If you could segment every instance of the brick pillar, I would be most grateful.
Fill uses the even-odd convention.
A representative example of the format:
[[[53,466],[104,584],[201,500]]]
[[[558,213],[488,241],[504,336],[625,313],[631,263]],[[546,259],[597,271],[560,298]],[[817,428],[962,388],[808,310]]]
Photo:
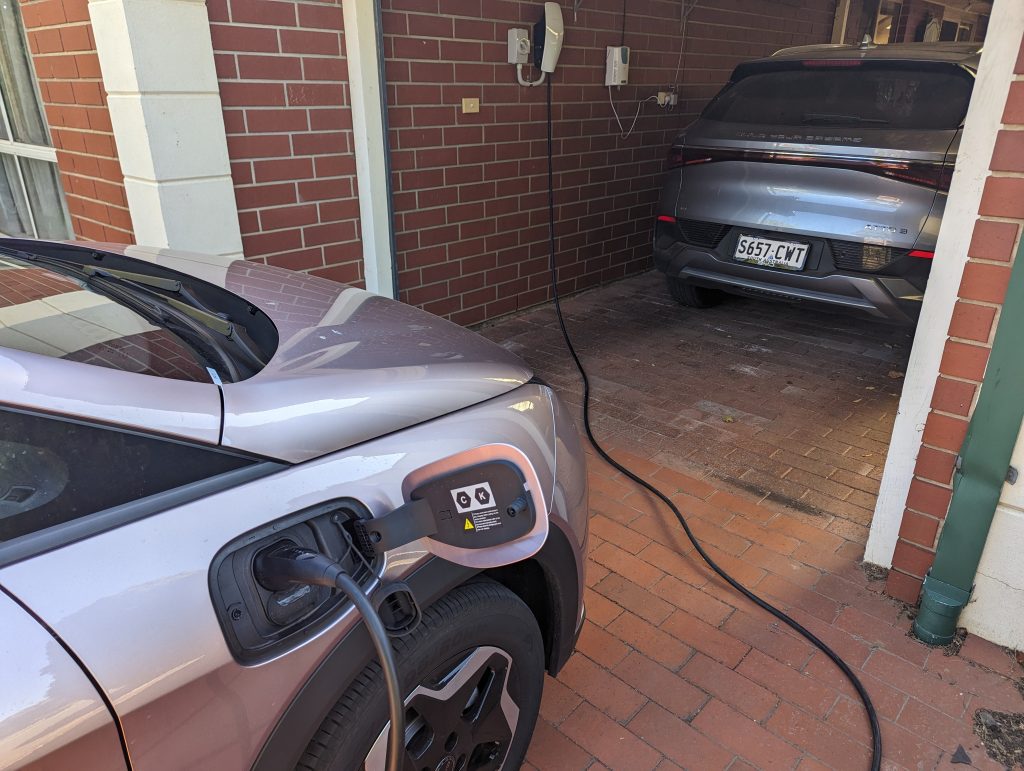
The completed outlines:
[[[56,149],[57,162],[74,233],[80,239],[131,244],[134,239],[117,149],[114,139],[87,7],[87,0],[21,0],[21,11],[52,142]]]
[[[887,583],[887,593],[909,602],[917,601],[924,575],[932,564],[938,535],[952,496],[952,479],[956,454],[960,450],[986,368],[1024,218],[1024,40],[1022,43],[991,162],[965,267],[949,329],[911,486]]]

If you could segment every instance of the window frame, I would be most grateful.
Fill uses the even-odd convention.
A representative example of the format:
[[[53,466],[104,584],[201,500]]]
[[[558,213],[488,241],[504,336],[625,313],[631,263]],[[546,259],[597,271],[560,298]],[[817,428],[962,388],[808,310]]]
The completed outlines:
[[[876,11],[871,33],[872,43],[878,45],[891,43],[899,22],[902,16],[904,0],[888,0],[888,5],[892,6],[892,12],[890,26],[887,39],[883,41],[878,39],[878,26],[882,19],[890,15],[883,12],[883,8],[887,4],[887,0],[880,0]]]
[[[28,237],[36,238],[40,237],[32,202],[21,165],[17,160],[22,158],[50,163],[57,168],[57,179],[58,199],[55,203],[60,207],[67,238],[73,237],[70,217],[60,177],[56,151],[43,103],[22,16],[17,2],[15,2],[15,12],[17,16],[17,32],[22,42],[22,50],[27,58],[32,82],[32,96],[46,131],[50,145],[39,145],[18,141],[15,136],[7,105],[8,97],[0,88],[0,116],[7,139],[0,138],[0,155],[10,156],[16,159],[15,164],[18,190],[24,201],[29,225],[32,229]],[[17,237],[17,234],[7,234],[0,230],[0,235]]]
[[[127,434],[250,460],[251,464],[130,501],[83,515],[0,543],[0,569],[121,526],[250,482],[288,468],[290,464],[242,451],[99,421],[83,419],[22,407],[0,402],[0,413],[6,412],[117,433]]]

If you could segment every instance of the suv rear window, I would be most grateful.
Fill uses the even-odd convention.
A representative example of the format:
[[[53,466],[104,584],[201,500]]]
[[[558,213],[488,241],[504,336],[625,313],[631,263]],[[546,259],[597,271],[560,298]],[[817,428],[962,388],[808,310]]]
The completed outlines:
[[[21,264],[0,255],[0,346],[127,371],[184,380],[211,382],[211,376],[199,359],[182,341],[170,332],[151,323],[135,312],[99,294],[89,291],[86,286],[70,278],[46,269]]]
[[[210,383],[233,382],[250,377],[261,369],[277,349],[277,331],[269,317],[247,301],[219,287],[161,266],[114,254],[60,244],[0,241],[0,346],[123,371],[166,378]],[[25,243],[32,251],[18,247]]]
[[[923,65],[886,62],[862,62],[854,60],[841,66],[789,64],[742,73],[738,80],[726,87],[706,109],[701,118],[714,121],[779,126],[823,126],[848,128],[913,129],[955,129],[963,122],[973,86],[973,78],[961,68],[950,65]]]

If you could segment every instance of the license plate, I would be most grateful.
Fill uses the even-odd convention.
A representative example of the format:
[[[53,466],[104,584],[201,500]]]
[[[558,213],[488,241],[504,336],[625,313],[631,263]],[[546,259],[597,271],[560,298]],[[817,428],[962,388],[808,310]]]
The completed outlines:
[[[734,255],[735,260],[763,266],[779,268],[794,271],[798,271],[803,269],[809,250],[809,245],[805,243],[790,242],[745,235],[739,235]]]

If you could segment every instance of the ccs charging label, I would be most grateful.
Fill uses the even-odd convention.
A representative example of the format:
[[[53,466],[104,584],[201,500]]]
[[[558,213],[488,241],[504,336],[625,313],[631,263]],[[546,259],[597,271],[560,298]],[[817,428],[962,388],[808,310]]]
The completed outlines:
[[[450,491],[458,513],[464,516],[463,530],[482,532],[502,525],[501,518],[496,506],[493,493],[489,483],[483,482],[478,484],[457,488]]]
[[[451,490],[451,494],[459,514],[464,514],[475,511],[495,508],[494,499],[490,485],[486,481],[478,484],[462,487]]]

